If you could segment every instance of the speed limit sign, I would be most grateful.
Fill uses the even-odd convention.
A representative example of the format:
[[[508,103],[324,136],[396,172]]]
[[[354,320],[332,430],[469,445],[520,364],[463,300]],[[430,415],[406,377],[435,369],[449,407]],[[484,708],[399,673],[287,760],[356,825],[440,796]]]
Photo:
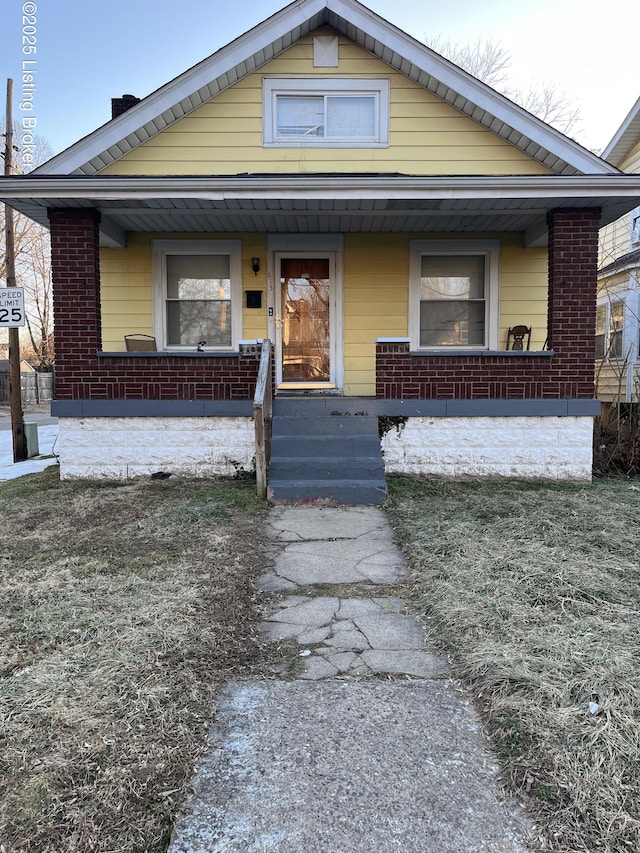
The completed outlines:
[[[16,287],[18,288],[0,288],[0,327],[8,328],[25,326],[26,324],[24,305],[24,288]]]

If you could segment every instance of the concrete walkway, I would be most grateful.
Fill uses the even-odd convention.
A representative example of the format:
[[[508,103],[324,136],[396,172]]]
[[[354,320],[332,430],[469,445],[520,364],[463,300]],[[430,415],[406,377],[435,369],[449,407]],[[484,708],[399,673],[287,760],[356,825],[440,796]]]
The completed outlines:
[[[473,709],[447,674],[447,660],[427,647],[422,625],[404,612],[403,601],[388,589],[408,575],[405,560],[394,544],[385,514],[376,507],[274,507],[269,515],[274,569],[260,578],[260,587],[278,598],[265,614],[260,630],[273,641],[294,643],[299,666],[293,678],[228,684],[220,694],[207,751],[196,770],[192,792],[176,825],[169,853],[233,853],[243,851],[278,851],[282,853],[524,853],[530,827],[516,805],[501,798],[496,781],[497,765],[489,752]]]
[[[58,460],[55,455],[58,432],[57,421],[49,416],[38,413],[30,417],[25,413],[24,422],[37,423],[39,455],[18,463],[13,463],[13,441],[10,418],[5,414],[4,409],[0,409],[0,481],[5,481],[33,473],[41,472],[47,467],[58,464]]]

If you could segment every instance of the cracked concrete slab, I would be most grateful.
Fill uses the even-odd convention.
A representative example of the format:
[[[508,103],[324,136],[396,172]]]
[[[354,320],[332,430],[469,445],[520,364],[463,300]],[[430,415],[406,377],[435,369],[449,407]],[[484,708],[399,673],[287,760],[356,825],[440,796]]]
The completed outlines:
[[[349,583],[368,581],[381,584],[392,583],[407,576],[408,570],[404,557],[391,542],[367,539],[366,540],[308,541],[286,545],[275,561],[275,574],[300,586]]]
[[[331,628],[328,625],[321,628],[313,629],[305,631],[297,636],[296,639],[299,644],[303,646],[308,645],[313,645],[321,643],[329,637],[332,632]]]
[[[447,674],[447,661],[442,655],[438,655],[421,650],[388,650],[370,649],[362,652],[361,659],[374,673],[386,673],[433,679],[444,678]]]
[[[347,623],[347,627],[342,630],[336,631],[324,641],[327,646],[335,649],[360,651],[371,648],[365,636],[350,623]]]
[[[313,656],[306,661],[305,669],[298,677],[304,680],[317,680],[335,677],[340,671],[338,667],[326,658]]]
[[[530,826],[514,803],[502,799],[497,784],[497,766],[490,755],[472,709],[451,682],[308,681],[237,683],[226,685],[217,702],[217,721],[209,736],[208,753],[201,759],[193,785],[194,792],[177,821],[168,853],[300,853],[304,851],[330,851],[334,853],[426,853],[525,853]]]
[[[272,608],[259,627],[266,637],[298,643],[303,670],[294,680],[228,684],[217,701],[217,721],[209,736],[209,751],[199,764],[191,795],[177,821],[168,853],[296,853],[318,851],[337,853],[426,853],[525,853],[529,825],[511,802],[502,802],[496,783],[496,766],[488,753],[476,715],[452,682],[446,680],[447,660],[426,646],[423,627],[405,612],[402,598],[376,596],[374,583],[392,584],[408,575],[404,557],[395,547],[386,517],[378,507],[293,507],[271,509],[270,524],[275,570],[262,576],[258,585],[265,590],[293,593]],[[357,583],[363,594],[356,597],[295,595],[298,586]]]
[[[259,589],[269,592],[272,591],[281,591],[294,590],[298,587],[296,584],[281,577],[274,573],[268,572],[270,573],[265,573],[258,577],[256,584]]]
[[[390,530],[385,518],[376,507],[362,506],[340,507],[289,506],[291,507],[275,507],[270,510],[269,526],[272,539],[281,542],[292,542],[333,539],[356,539],[360,537],[390,539]]]
[[[301,626],[288,623],[271,622],[265,621],[258,624],[258,630],[266,639],[274,641],[289,639],[296,639],[299,635],[301,630]]]
[[[372,649],[391,649],[395,650],[422,649],[425,643],[424,629],[416,620],[411,617],[397,613],[390,613],[386,614],[375,614],[354,618],[355,625],[364,635]]]
[[[337,671],[346,672],[358,661],[358,657],[353,651],[347,651],[345,652],[340,652],[330,655],[326,658],[332,665],[336,667]]]
[[[399,598],[345,599],[334,597],[318,597],[290,596],[282,602],[282,607],[266,618],[259,627],[264,636],[274,640],[292,639],[308,652],[304,662],[304,671],[299,677],[313,679],[350,674],[402,674],[414,677],[439,678],[446,674],[447,662],[444,656],[436,655],[425,649],[424,629],[414,618],[399,612],[404,604]],[[331,663],[333,668],[316,662],[319,657]]]
[[[401,599],[389,597],[390,598],[357,598],[341,599],[337,617],[341,619],[352,619],[357,616],[361,616],[373,614],[400,612],[404,609],[404,603]]]
[[[290,598],[283,601],[284,607],[270,616],[266,617],[268,621],[288,622],[311,628],[320,627],[328,624],[334,618],[339,606],[339,599],[331,597],[319,597],[299,601],[300,597],[295,597],[294,601]]]

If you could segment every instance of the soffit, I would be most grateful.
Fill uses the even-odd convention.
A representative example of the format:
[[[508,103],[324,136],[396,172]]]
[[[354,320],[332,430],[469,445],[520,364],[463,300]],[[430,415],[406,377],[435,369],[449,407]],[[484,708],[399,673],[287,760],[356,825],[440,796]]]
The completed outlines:
[[[28,216],[47,226],[49,208],[96,208],[101,212],[103,245],[125,245],[127,232],[214,233],[248,232],[269,233],[461,233],[523,232],[525,245],[544,246],[547,234],[546,215],[556,208],[602,208],[602,226],[640,204],[640,176],[468,178],[427,178],[404,176],[305,176],[297,179],[273,176],[167,178],[161,188],[154,178],[31,176],[26,179],[0,179],[0,197]]]

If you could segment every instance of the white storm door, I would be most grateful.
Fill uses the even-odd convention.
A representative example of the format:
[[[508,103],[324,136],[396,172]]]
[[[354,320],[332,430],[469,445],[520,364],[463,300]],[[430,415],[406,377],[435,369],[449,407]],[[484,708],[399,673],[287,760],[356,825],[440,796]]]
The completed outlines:
[[[338,364],[337,339],[337,315],[336,259],[334,253],[322,253],[280,252],[275,256],[275,303],[276,313],[275,324],[277,385],[284,388],[336,388],[342,372]]]

